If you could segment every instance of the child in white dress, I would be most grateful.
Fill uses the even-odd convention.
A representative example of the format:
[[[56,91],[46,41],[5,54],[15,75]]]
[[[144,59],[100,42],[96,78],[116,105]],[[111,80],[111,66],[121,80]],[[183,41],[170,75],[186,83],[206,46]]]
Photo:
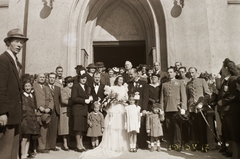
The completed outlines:
[[[128,104],[125,108],[126,115],[125,116],[125,128],[129,134],[130,144],[130,152],[137,152],[136,146],[137,138],[137,133],[139,133],[141,117],[140,115],[140,111],[141,107],[136,105],[135,102],[134,96],[132,95],[130,95],[129,100],[129,106]]]

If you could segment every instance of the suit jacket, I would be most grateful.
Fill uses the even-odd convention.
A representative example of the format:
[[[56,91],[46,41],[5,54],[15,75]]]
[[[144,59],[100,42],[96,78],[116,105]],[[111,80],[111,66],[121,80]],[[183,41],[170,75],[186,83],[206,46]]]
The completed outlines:
[[[141,108],[141,110],[147,110],[148,106],[148,102],[149,96],[148,86],[146,82],[144,81],[138,80],[136,85],[134,87],[134,82],[132,81],[128,82],[128,95],[133,94],[135,94],[135,92],[139,92],[140,98],[140,99],[138,103],[138,104]]]
[[[8,118],[8,125],[12,125],[21,123],[22,112],[21,109],[21,97],[22,87],[18,72],[14,61],[8,52],[4,52],[4,53],[0,55],[0,115],[5,114],[7,114]]]
[[[85,99],[88,99],[90,94],[89,90],[91,89],[86,85],[85,86],[84,85],[85,89],[84,91],[82,87],[81,87],[79,83],[77,83],[73,85],[71,94],[71,98],[73,102],[73,105],[72,112],[74,116],[87,116],[88,112],[88,106],[85,102]]]
[[[98,91],[96,94],[95,90],[95,86],[96,85],[92,84],[91,89],[91,94],[93,97],[93,102],[96,101],[98,101],[98,97],[101,98],[100,102],[105,98],[104,89],[105,85],[101,83],[100,84],[100,85],[98,89]]]
[[[57,78],[56,79],[54,85],[59,87],[62,88],[63,88],[64,80],[63,76],[61,80]]]
[[[60,110],[61,98],[61,88],[55,85],[54,88],[54,90],[53,90],[48,86],[50,85],[46,85],[46,88],[47,86],[50,90],[53,98],[54,104],[53,112],[54,110],[58,116],[60,114]]]
[[[125,72],[122,74],[124,81],[125,82],[127,83],[130,82],[130,77],[128,73]]]
[[[187,110],[186,101],[187,101],[186,94],[186,90],[183,82],[179,80],[175,79],[170,81],[169,81],[162,84],[160,96],[160,105],[161,109],[165,111],[166,112],[174,112],[178,111],[177,105],[178,107],[178,105],[183,109]]]
[[[40,83],[33,83],[33,88],[35,92],[36,101],[38,110],[37,113],[39,115],[41,115],[42,114],[39,109],[41,107],[46,108],[44,109],[49,108],[50,108],[52,111],[54,107],[54,103],[51,91],[49,87],[45,86],[42,89],[39,84]]]

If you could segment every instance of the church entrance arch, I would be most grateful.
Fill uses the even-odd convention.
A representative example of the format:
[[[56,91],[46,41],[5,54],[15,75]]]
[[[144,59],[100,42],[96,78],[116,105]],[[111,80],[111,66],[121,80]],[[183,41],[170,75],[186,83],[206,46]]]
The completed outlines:
[[[70,44],[68,50],[68,60],[72,68],[77,64],[81,64],[82,60],[81,50],[85,50],[88,56],[88,63],[103,61],[108,68],[114,66],[112,62],[116,60],[115,66],[124,66],[124,61],[129,60],[136,66],[140,64],[151,64],[156,61],[160,61],[163,69],[167,69],[167,54],[166,31],[165,21],[163,9],[160,0],[100,0],[76,0],[73,4],[69,22],[69,39]],[[77,59],[74,61],[71,59]]]

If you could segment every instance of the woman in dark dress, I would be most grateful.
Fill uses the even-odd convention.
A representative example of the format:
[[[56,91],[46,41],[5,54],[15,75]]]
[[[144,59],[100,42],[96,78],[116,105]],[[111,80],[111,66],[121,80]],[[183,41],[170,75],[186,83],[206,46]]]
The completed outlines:
[[[86,84],[87,80],[87,76],[85,70],[81,70],[79,76],[78,74],[78,79],[79,83],[75,83],[72,88],[71,98],[73,103],[72,113],[73,117],[73,129],[75,132],[77,147],[76,151],[81,152],[86,151],[85,147],[84,147],[82,142],[83,132],[84,134],[87,130],[87,121],[88,109],[88,105],[93,99],[91,95],[90,97],[90,86],[89,88]]]
[[[151,79],[152,82],[148,85],[149,95],[148,111],[151,111],[152,109],[153,104],[155,103],[159,103],[160,99],[159,100],[160,96],[160,89],[159,78],[159,74],[154,74],[156,73],[152,74]]]
[[[32,88],[32,84],[31,80],[26,80],[24,81],[23,82],[23,89],[24,91],[22,95],[22,107],[23,117],[21,125],[22,138],[21,145],[21,158],[23,159],[28,157],[29,156],[28,154],[30,143],[30,141],[35,142],[33,143],[33,149],[36,150],[36,140],[40,133],[40,126],[38,122],[37,121],[37,116],[35,113],[37,109],[35,99]],[[32,138],[33,140],[30,139]]]

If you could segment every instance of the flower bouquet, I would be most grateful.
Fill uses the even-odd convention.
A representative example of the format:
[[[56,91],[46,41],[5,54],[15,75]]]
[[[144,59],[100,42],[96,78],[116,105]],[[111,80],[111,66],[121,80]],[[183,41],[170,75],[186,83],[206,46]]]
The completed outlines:
[[[118,94],[115,92],[111,91],[111,87],[107,86],[105,86],[104,90],[105,90],[104,94],[107,95],[103,100],[101,104],[101,109],[106,111],[107,110],[112,106],[112,104],[116,102],[118,97]]]

